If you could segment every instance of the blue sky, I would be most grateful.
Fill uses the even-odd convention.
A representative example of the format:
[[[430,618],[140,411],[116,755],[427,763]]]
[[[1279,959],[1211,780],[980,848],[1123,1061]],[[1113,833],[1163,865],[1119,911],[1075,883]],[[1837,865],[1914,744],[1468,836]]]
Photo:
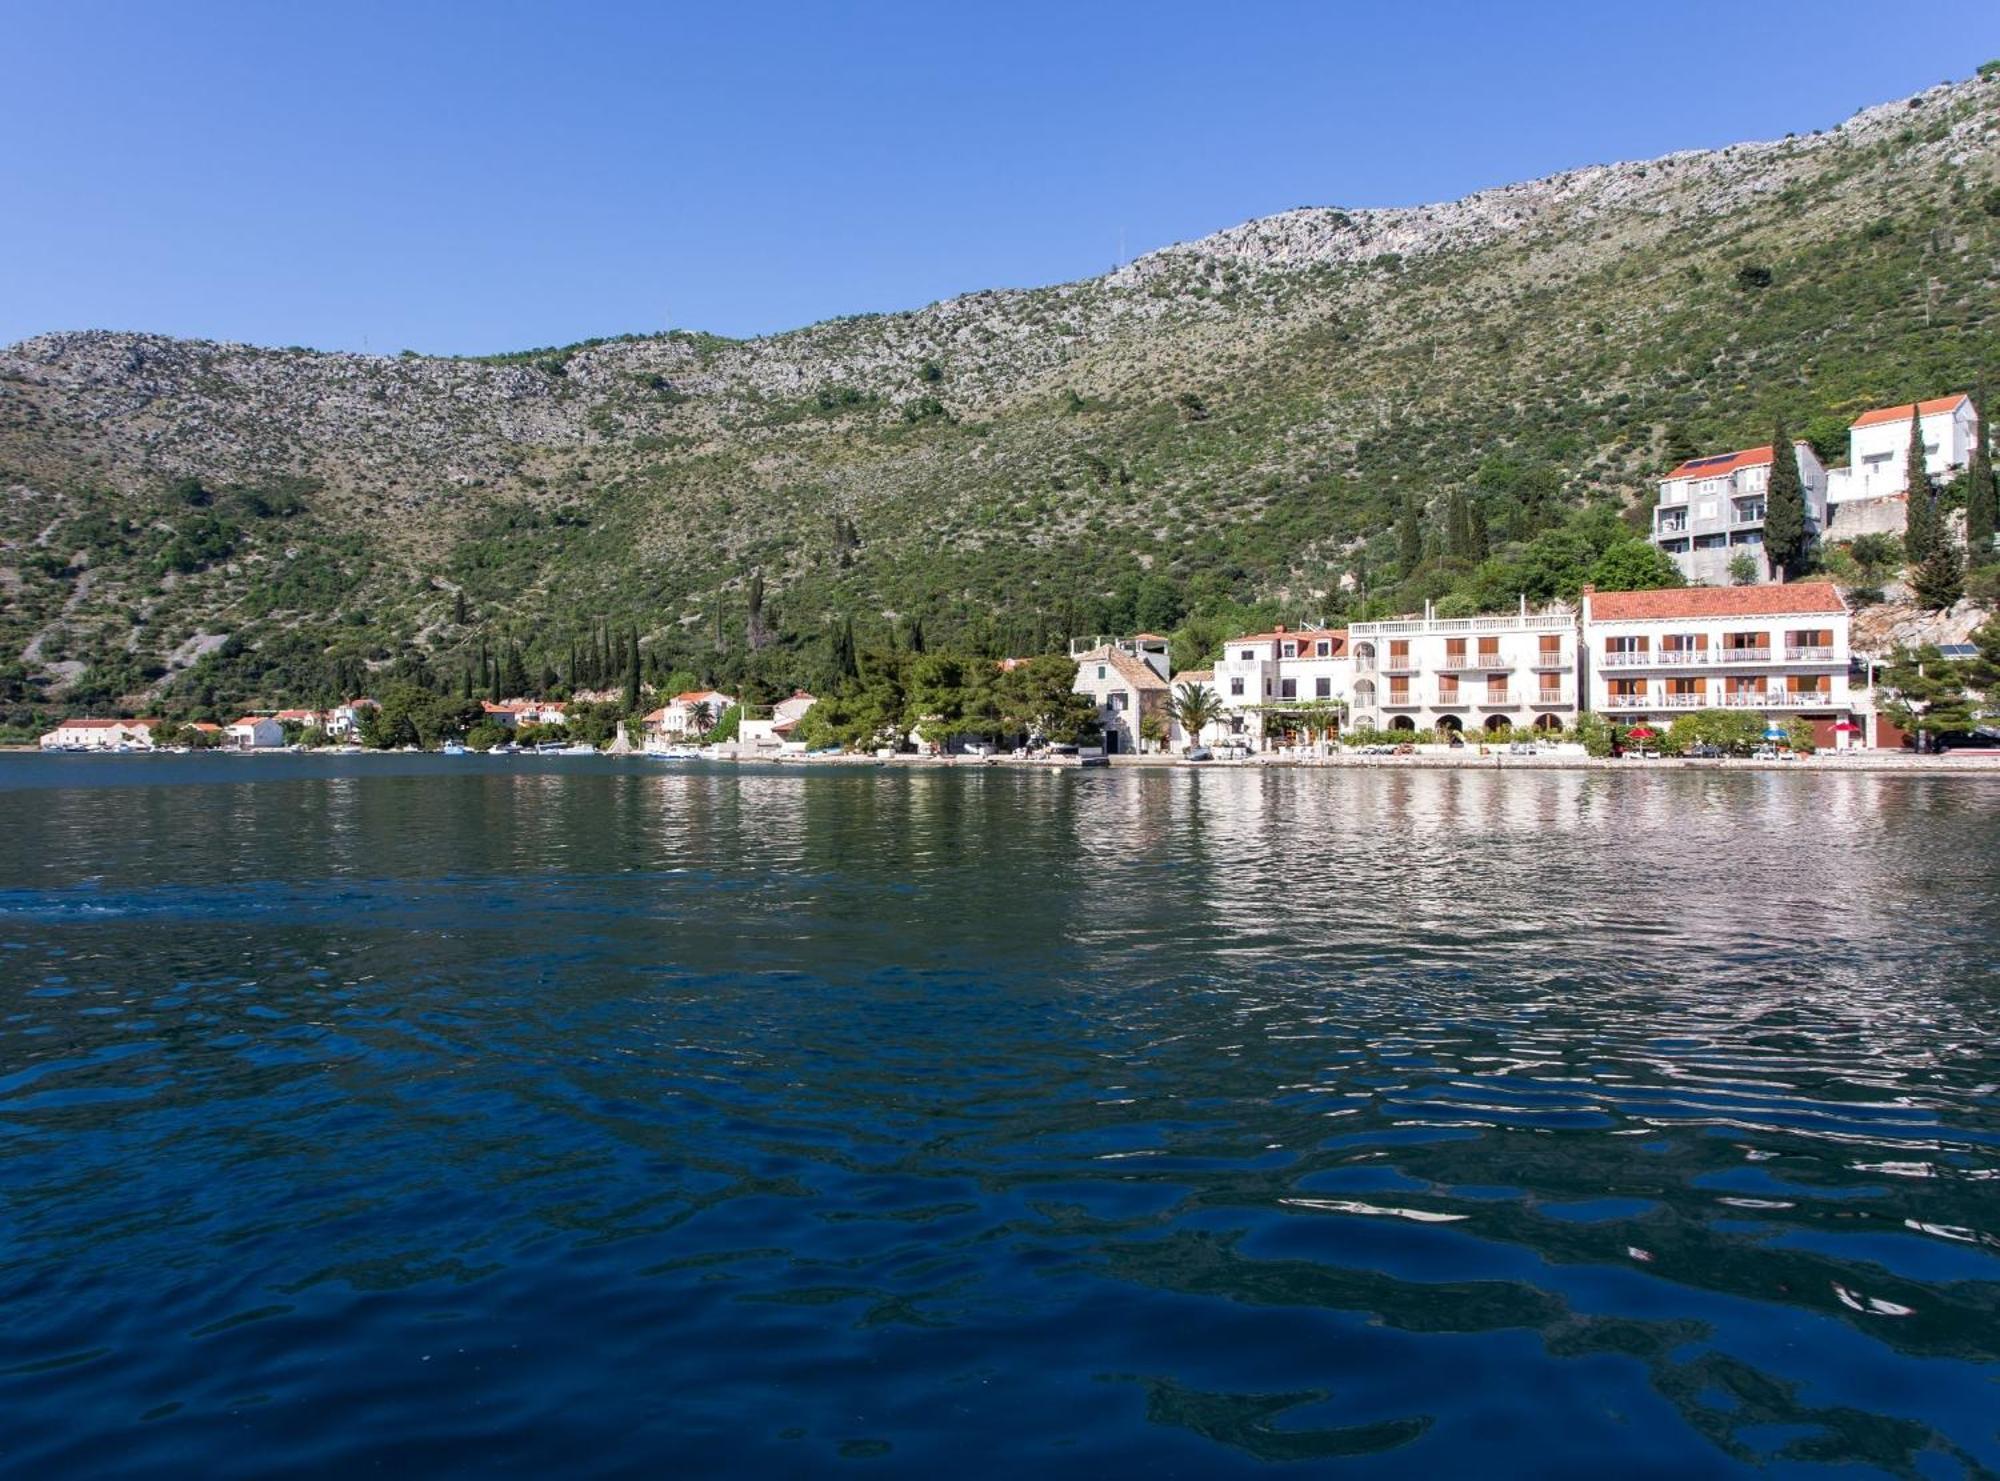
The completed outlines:
[[[671,327],[754,335],[844,313],[913,307],[960,292],[1092,276],[1126,256],[1294,206],[1416,204],[1583,164],[1815,129],[2000,58],[2000,3],[1930,0],[1919,13],[1872,3],[1765,3],[1095,4],[545,4],[272,0],[253,4],[1,0],[0,343],[50,329],[101,327],[329,348],[476,353]]]

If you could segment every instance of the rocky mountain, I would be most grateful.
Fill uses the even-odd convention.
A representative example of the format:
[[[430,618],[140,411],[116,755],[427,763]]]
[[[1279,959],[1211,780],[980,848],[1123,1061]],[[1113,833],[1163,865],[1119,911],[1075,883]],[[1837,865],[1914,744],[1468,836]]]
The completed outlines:
[[[1261,604],[1276,612],[1339,615],[1454,590],[1446,564],[1403,570],[1391,525],[1410,493],[1431,511],[1449,489],[1468,490],[1497,550],[1590,505],[1640,516],[1653,478],[1676,453],[1764,442],[1779,413],[1831,450],[1855,409],[1979,383],[2000,367],[2000,73],[1867,110],[1825,133],[1585,169],[1413,210],[1296,210],[1146,255],[1097,280],[966,297],[742,342],[677,332],[478,359],[358,356],[93,331],[44,335],[0,351],[0,706],[272,700],[398,661],[453,672],[481,642],[525,644],[551,663],[603,620],[636,628],[657,673],[798,664],[836,619],[876,629],[898,615],[1009,648],[1123,617]],[[762,576],[770,649],[743,651],[751,574]]]

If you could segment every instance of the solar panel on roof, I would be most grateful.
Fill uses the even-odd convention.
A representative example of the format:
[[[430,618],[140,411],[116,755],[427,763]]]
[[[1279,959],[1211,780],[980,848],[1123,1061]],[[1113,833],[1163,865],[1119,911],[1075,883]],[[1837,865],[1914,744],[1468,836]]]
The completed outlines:
[[[1968,643],[1951,643],[1940,645],[1939,650],[1941,656],[1950,659],[1968,658],[1976,654],[1977,650],[1975,645]]]
[[[1718,463],[1730,461],[1737,456],[1734,452],[1717,455],[1711,455],[1689,461],[1685,466],[1690,468],[1703,467]]]

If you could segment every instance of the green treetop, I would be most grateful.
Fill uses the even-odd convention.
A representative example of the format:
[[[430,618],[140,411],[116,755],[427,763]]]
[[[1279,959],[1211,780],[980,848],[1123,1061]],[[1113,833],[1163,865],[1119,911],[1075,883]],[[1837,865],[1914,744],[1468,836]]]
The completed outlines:
[[[1988,428],[1982,410],[1988,403],[1983,391],[1974,412],[1980,415],[1966,474],[1966,523],[1968,558],[1973,565],[1983,565],[1992,559],[1996,523],[2000,523],[2000,491],[1996,491],[1995,478],[1990,456]]]
[[[1942,538],[1942,527],[1925,468],[1925,457],[1919,415],[1913,406],[1907,469],[1907,511],[1904,541],[1906,559],[1912,567],[1920,566]]]

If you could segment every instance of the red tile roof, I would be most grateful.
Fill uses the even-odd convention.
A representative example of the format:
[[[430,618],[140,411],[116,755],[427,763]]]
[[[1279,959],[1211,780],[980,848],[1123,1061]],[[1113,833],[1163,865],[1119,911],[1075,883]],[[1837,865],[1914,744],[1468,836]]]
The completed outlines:
[[[1169,686],[1151,666],[1115,648],[1105,646],[1083,654],[1077,660],[1079,665],[1088,662],[1108,663],[1134,690],[1164,690]]]
[[[1174,676],[1174,684],[1205,684],[1212,683],[1214,679],[1214,669],[1204,669],[1184,670]]]
[[[1835,586],[1827,582],[1806,582],[1777,585],[1713,588],[1707,587],[1590,594],[1588,611],[1591,621],[1616,621],[1768,616],[1841,613],[1847,610]]]
[[[1852,423],[1850,427],[1859,428],[1897,422],[1907,423],[1912,417],[1912,404],[1906,403],[1901,405],[1874,409],[1865,412]],[[1968,399],[1965,393],[1957,393],[1916,403],[1921,415],[1925,417],[1951,412]]]
[[[1725,476],[1744,468],[1766,465],[1772,462],[1772,445],[1729,453],[1703,456],[1682,463],[1666,475],[1667,482],[1688,478],[1701,478]]]

